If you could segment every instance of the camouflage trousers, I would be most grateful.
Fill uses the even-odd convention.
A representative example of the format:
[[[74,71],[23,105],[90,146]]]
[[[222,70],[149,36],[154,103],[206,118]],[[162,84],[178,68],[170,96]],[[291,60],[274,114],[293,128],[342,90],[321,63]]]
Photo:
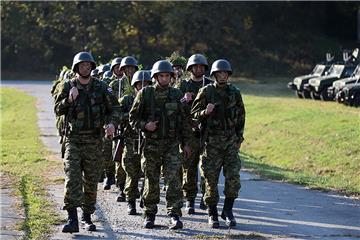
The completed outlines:
[[[101,155],[100,157],[101,152],[99,150],[102,145],[100,137],[79,135],[70,137],[66,141],[65,145],[64,168],[65,175],[64,194],[64,210],[73,209],[71,208],[81,207],[84,213],[94,214],[97,194],[97,186],[100,175]]]
[[[126,180],[124,192],[126,197],[126,201],[136,200],[136,197],[139,191],[138,188],[138,182],[141,176],[142,176],[141,165],[141,156],[137,153],[136,144],[134,144],[134,139],[129,139],[128,137],[125,141],[125,145],[122,158],[122,164],[124,171],[125,169],[126,176]]]
[[[109,176],[110,175],[115,174],[115,163],[116,162],[112,161],[112,140],[106,139],[104,137],[103,142],[102,152],[103,164],[103,168],[105,172],[105,176]]]
[[[197,184],[198,180],[198,168],[201,151],[200,147],[200,143],[198,138],[194,138],[188,143],[192,151],[190,158],[184,158],[182,166],[182,186],[183,194],[186,199],[190,201],[194,201],[196,197],[198,190]],[[200,185],[201,189],[201,191],[204,195],[205,191],[205,186],[203,178],[201,177]]]
[[[121,190],[125,190],[124,189],[126,178],[126,174],[123,167],[122,162],[115,162],[115,170],[116,186],[118,186]],[[114,153],[116,146],[116,142],[113,142],[113,153]]]
[[[225,179],[224,192],[225,197],[230,198],[237,198],[241,186],[240,181],[241,160],[238,154],[239,152],[238,146],[236,142],[236,135],[234,134],[230,136],[216,135],[210,135],[205,145],[204,151],[200,158],[200,167],[201,173],[205,180],[205,193],[204,200],[207,205],[215,205],[219,202],[218,183],[221,170],[223,168],[223,174]]]
[[[179,151],[179,143],[174,139],[165,140],[151,139],[145,139],[145,144],[141,161],[141,166],[144,173],[145,181],[143,196],[144,204],[144,215],[157,214],[157,205],[160,200],[160,188],[159,183],[161,166],[163,166],[164,179],[166,183],[166,202],[167,214],[175,214],[180,215],[182,206],[183,206],[179,174],[181,166],[181,159]]]

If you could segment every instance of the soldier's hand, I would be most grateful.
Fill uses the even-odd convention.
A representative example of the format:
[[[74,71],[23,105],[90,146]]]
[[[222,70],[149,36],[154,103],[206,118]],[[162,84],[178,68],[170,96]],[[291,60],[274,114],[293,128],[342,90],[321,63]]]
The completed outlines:
[[[112,138],[113,134],[114,136],[115,130],[115,126],[111,123],[109,124],[104,126],[105,132],[106,137],[108,138]]]
[[[190,92],[186,92],[184,96],[185,100],[187,103],[193,100],[193,96],[194,94]]]
[[[145,129],[148,131],[152,132],[156,130],[158,121],[151,121],[145,124]]]
[[[77,88],[75,86],[70,89],[68,101],[71,103],[76,100],[77,97],[79,93]]]
[[[210,115],[213,111],[215,107],[215,105],[211,103],[208,103],[207,108],[206,106],[205,113],[206,115]]]
[[[184,157],[187,158],[189,158],[192,154],[191,148],[187,145],[186,144],[183,148]]]

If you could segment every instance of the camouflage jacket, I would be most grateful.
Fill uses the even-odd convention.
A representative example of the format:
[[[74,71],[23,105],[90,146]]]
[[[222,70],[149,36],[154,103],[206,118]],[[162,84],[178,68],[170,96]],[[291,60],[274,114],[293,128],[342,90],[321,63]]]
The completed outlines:
[[[135,91],[131,85],[131,81],[128,77],[124,75],[122,78],[118,79],[116,78],[111,81],[109,85],[112,89],[113,95],[117,97],[116,98],[120,99],[123,96],[129,94],[134,94]],[[120,90],[120,95],[119,92],[119,88]],[[120,85],[119,87],[119,83],[121,83]]]
[[[204,76],[202,81],[197,82],[190,79],[187,79],[182,81],[175,87],[178,88],[183,92],[184,95],[186,92],[190,92],[194,94],[193,98],[194,100],[196,96],[200,88],[201,88],[209,84],[214,83],[212,80]],[[193,101],[192,101],[187,104],[191,106],[191,105]]]
[[[209,134],[216,134],[221,135],[230,134],[230,135],[235,133],[238,138],[239,143],[244,140],[243,135],[245,123],[245,109],[240,90],[233,85],[229,83],[224,87],[219,87],[216,81],[214,84],[210,84],[202,88],[201,88],[192,105],[191,114],[193,118],[201,122],[206,122],[206,128],[209,128]],[[205,110],[208,103],[215,104],[214,113],[208,116],[205,114]]]
[[[92,77],[90,81],[87,85],[82,85],[77,79],[66,80],[59,90],[59,94],[56,96],[55,103],[55,112],[57,116],[64,115],[68,117],[70,135],[85,134],[103,134],[103,124],[111,122],[115,125],[117,124],[116,113],[119,107],[118,101],[116,99],[111,93],[107,85],[99,80]],[[72,85],[77,87],[79,94],[74,103],[69,103],[68,99],[70,90]],[[105,122],[107,118],[109,122]]]
[[[185,105],[180,102],[182,95],[181,90],[171,87],[162,88],[157,82],[155,85],[146,87],[138,93],[134,101],[129,117],[131,126],[136,129],[141,129],[145,136],[145,138],[158,139],[172,139],[177,138],[182,144],[186,143],[191,136],[190,116],[185,111]],[[156,130],[154,132],[150,132],[145,129],[145,124],[151,121],[158,121]]]
[[[138,137],[138,132],[131,128],[129,121],[129,113],[130,111],[136,95],[130,94],[122,97],[119,101],[120,105],[119,112],[119,116],[118,120],[119,124],[124,130],[123,134],[125,138],[130,138],[134,139]]]

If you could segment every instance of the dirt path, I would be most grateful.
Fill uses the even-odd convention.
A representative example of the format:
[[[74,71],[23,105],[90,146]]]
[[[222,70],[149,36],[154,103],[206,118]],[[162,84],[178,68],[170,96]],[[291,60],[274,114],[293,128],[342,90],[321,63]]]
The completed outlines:
[[[61,226],[54,226],[58,229],[52,239],[66,239],[71,238],[82,239],[187,239],[228,236],[233,238],[278,239],[360,239],[360,201],[331,193],[309,190],[301,186],[264,180],[255,175],[241,171],[242,185],[240,196],[236,201],[234,207],[234,213],[238,223],[238,228],[230,230],[226,228],[224,223],[221,219],[221,228],[216,230],[208,229],[206,211],[198,210],[199,195],[196,202],[197,214],[191,216],[183,214],[184,229],[179,231],[171,231],[167,229],[168,219],[165,213],[164,192],[161,192],[161,198],[159,206],[159,213],[156,219],[157,228],[150,230],[142,229],[142,216],[126,216],[126,203],[115,203],[117,192],[114,188],[108,191],[104,191],[99,183],[99,190],[95,224],[99,226],[99,232],[91,233],[82,231],[78,234],[69,235],[60,233]],[[5,81],[3,85],[22,89],[38,98],[39,124],[43,140],[46,146],[55,153],[55,157],[60,158],[54,122],[53,106],[49,91],[51,83],[42,81],[21,82]],[[63,185],[52,186],[49,190],[60,209],[62,203]],[[223,178],[221,174],[221,180],[219,184],[219,193],[222,195],[223,187]],[[224,199],[221,195],[219,206],[219,213],[221,211]],[[66,218],[65,212],[58,210],[62,215]],[[63,174],[60,167],[58,174]]]

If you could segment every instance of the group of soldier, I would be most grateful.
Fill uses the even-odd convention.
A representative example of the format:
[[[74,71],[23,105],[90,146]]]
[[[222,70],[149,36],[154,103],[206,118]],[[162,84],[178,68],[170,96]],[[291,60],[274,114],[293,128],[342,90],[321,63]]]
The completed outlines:
[[[140,205],[143,209],[144,228],[153,228],[160,198],[160,178],[163,177],[167,214],[170,219],[170,229],[184,228],[180,218],[182,214],[183,199],[186,200],[186,214],[195,214],[195,200],[197,193],[198,169],[200,165],[202,197],[199,208],[208,210],[208,222],[211,228],[219,228],[217,205],[219,201],[218,184],[221,168],[225,179],[224,192],[225,200],[221,215],[229,227],[237,226],[232,210],[234,202],[240,189],[240,175],[241,162],[238,154],[243,138],[245,119],[245,110],[240,91],[227,81],[233,72],[230,63],[224,59],[217,60],[212,64],[210,74],[214,81],[204,76],[209,67],[207,60],[203,54],[194,54],[187,60],[183,57],[175,54],[166,60],[160,60],[154,63],[151,70],[140,70],[136,59],[131,56],[114,58],[110,65],[103,65],[97,68],[93,56],[87,52],[80,52],[74,56],[71,71],[64,71],[52,89],[55,105],[54,109],[58,120],[57,125],[60,130],[65,172],[64,201],[64,208],[68,213],[68,221],[64,226],[62,232],[79,232],[77,208],[81,206],[82,212],[81,222],[86,230],[95,232],[96,228],[90,217],[94,213],[99,179],[104,182],[103,189],[109,190],[114,183],[119,189],[118,202],[127,202],[129,215],[136,215],[136,199],[141,198]],[[142,188],[139,192],[139,180],[143,178]]]

